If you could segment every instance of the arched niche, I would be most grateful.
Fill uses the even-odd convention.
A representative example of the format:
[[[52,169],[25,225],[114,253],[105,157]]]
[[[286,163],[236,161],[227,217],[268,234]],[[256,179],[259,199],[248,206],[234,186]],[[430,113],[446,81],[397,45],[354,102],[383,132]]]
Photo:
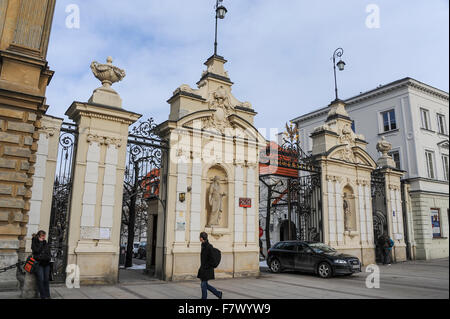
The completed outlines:
[[[228,201],[230,194],[228,185],[229,185],[227,172],[221,165],[214,165],[207,171],[207,184],[205,197],[206,217],[206,228],[228,228],[228,211],[229,213]]]
[[[347,232],[357,231],[356,216],[356,208],[354,190],[350,185],[346,185],[343,189],[342,194],[343,199],[342,204],[343,202],[344,222],[344,230]]]

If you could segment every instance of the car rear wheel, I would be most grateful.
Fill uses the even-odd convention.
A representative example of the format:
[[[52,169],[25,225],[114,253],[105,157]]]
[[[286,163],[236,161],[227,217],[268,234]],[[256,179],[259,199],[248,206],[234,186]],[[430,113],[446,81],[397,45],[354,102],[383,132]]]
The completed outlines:
[[[332,275],[332,269],[330,265],[328,263],[324,262],[320,264],[319,263],[318,270],[318,275],[322,278],[330,278]]]
[[[273,273],[280,273],[281,271],[281,264],[278,259],[274,258],[270,263],[270,268]]]

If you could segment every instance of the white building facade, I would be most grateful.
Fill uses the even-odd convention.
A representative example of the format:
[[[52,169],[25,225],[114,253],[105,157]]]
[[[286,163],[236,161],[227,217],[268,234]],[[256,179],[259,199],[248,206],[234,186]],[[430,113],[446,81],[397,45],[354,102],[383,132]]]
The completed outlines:
[[[449,225],[449,129],[448,125],[449,113],[449,97],[448,93],[410,78],[405,78],[361,94],[345,101],[347,111],[354,122],[353,128],[356,133],[364,135],[368,143],[367,152],[375,159],[379,157],[376,147],[378,141],[383,137],[393,145],[391,154],[395,161],[398,169],[406,171],[402,185],[403,199],[405,241],[407,244],[409,257],[413,259],[435,259],[449,256]],[[315,129],[323,124],[331,108],[326,107],[292,120],[299,128],[301,145],[305,151],[313,152],[311,135]]]

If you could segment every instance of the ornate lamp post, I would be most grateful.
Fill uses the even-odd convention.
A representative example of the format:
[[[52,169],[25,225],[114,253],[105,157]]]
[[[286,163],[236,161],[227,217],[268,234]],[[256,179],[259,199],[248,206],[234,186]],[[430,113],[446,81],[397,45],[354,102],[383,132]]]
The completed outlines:
[[[343,55],[344,54],[344,50],[341,48],[337,48],[339,49],[336,49],[333,55],[333,60],[334,74],[335,86],[336,100],[338,100],[338,93],[337,82],[337,78],[336,65],[339,69],[339,71],[343,71],[345,68],[346,63],[340,59]],[[340,61],[336,63],[336,59],[338,58],[341,60]]]
[[[217,44],[218,24],[218,19],[224,19],[226,14],[228,11],[222,4],[223,0],[217,0],[216,3],[215,9],[216,9],[215,28],[215,36],[214,51],[214,55],[217,55]]]

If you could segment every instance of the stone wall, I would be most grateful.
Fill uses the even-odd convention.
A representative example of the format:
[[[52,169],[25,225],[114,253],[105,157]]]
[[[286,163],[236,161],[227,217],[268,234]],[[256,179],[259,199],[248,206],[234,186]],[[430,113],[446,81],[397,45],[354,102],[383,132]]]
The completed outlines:
[[[444,258],[449,256],[449,242],[448,238],[449,234],[449,226],[448,215],[449,203],[448,196],[441,196],[424,192],[412,192],[411,195],[412,212],[414,228],[415,242],[415,255],[417,259],[427,259]],[[433,238],[430,209],[440,209],[440,215],[442,238]]]
[[[31,188],[33,183],[32,179],[36,158],[37,142],[39,135],[34,131],[41,126],[34,111],[14,109],[2,105],[0,109],[0,240],[0,268],[15,264],[19,257],[17,253],[19,249],[24,250],[26,230],[26,225],[29,219],[28,214],[30,208]],[[0,274],[0,285],[15,285],[15,272]]]

